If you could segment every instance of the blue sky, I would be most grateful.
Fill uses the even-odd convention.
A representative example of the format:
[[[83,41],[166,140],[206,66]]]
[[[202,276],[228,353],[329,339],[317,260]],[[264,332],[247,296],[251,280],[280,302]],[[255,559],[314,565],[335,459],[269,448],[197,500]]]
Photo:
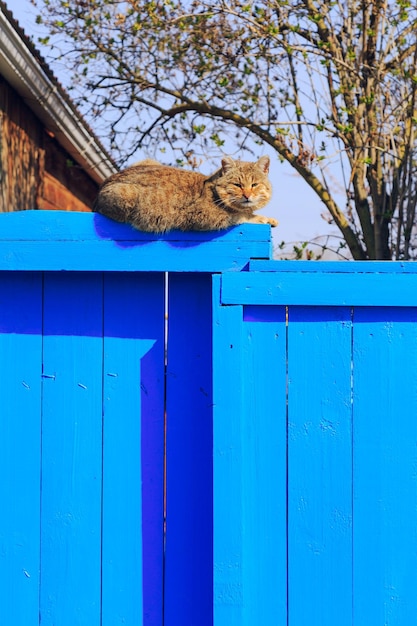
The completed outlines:
[[[265,149],[265,153],[271,156],[271,166],[270,177],[273,185],[274,193],[273,198],[269,206],[264,209],[261,213],[274,217],[279,220],[279,226],[273,230],[273,238],[276,245],[283,241],[288,243],[308,241],[318,236],[333,233],[338,234],[338,230],[334,226],[330,226],[321,218],[321,214],[326,212],[325,207],[298,174],[287,164],[281,164],[274,152]],[[37,41],[38,36],[42,35],[41,27],[37,25],[35,19],[38,12],[29,0],[6,0],[8,7],[28,36],[32,37],[37,47],[44,56],[48,56],[47,52]],[[62,65],[54,66],[51,62],[50,66],[57,78],[63,85],[67,83]]]

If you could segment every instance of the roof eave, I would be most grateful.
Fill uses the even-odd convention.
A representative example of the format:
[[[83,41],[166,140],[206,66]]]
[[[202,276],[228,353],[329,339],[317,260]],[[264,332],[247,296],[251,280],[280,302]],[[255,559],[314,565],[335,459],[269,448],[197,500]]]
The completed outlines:
[[[86,172],[94,180],[99,184],[118,170],[101,146],[81,117],[75,113],[73,109],[64,97],[59,85],[50,79],[32,52],[0,9],[0,62],[1,74],[19,94],[27,105],[43,123],[47,129],[53,133],[57,140],[69,154]]]

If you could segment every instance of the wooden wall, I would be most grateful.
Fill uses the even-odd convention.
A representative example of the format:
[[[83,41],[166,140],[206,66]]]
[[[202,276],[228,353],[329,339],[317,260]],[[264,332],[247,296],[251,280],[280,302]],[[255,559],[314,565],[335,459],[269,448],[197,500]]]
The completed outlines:
[[[32,112],[5,80],[0,75],[0,212],[7,212],[34,209],[49,209],[71,211],[90,211],[99,186],[73,161],[68,153],[61,147],[52,134]]]

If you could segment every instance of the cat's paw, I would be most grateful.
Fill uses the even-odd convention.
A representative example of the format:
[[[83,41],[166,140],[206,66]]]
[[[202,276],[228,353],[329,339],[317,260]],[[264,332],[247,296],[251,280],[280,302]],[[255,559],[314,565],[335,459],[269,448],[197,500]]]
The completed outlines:
[[[243,216],[245,217],[240,217],[232,223],[237,224],[251,223],[254,224],[268,224],[275,228],[278,224],[278,221],[272,217],[268,217],[260,215],[252,215],[251,217]]]
[[[266,224],[270,224],[272,228],[278,226],[279,222],[275,219],[271,217],[262,216],[260,215],[256,215],[258,216],[254,216],[254,223]]]

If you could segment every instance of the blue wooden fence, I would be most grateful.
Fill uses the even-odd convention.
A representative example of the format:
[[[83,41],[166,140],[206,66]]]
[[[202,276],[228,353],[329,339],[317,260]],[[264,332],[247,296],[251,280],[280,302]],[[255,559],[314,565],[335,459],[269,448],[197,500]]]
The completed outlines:
[[[91,214],[24,212],[0,215],[0,625],[5,626],[347,626],[413,626],[417,621],[417,266],[410,263],[272,262],[269,226],[244,225],[222,233],[173,233],[156,238]]]

